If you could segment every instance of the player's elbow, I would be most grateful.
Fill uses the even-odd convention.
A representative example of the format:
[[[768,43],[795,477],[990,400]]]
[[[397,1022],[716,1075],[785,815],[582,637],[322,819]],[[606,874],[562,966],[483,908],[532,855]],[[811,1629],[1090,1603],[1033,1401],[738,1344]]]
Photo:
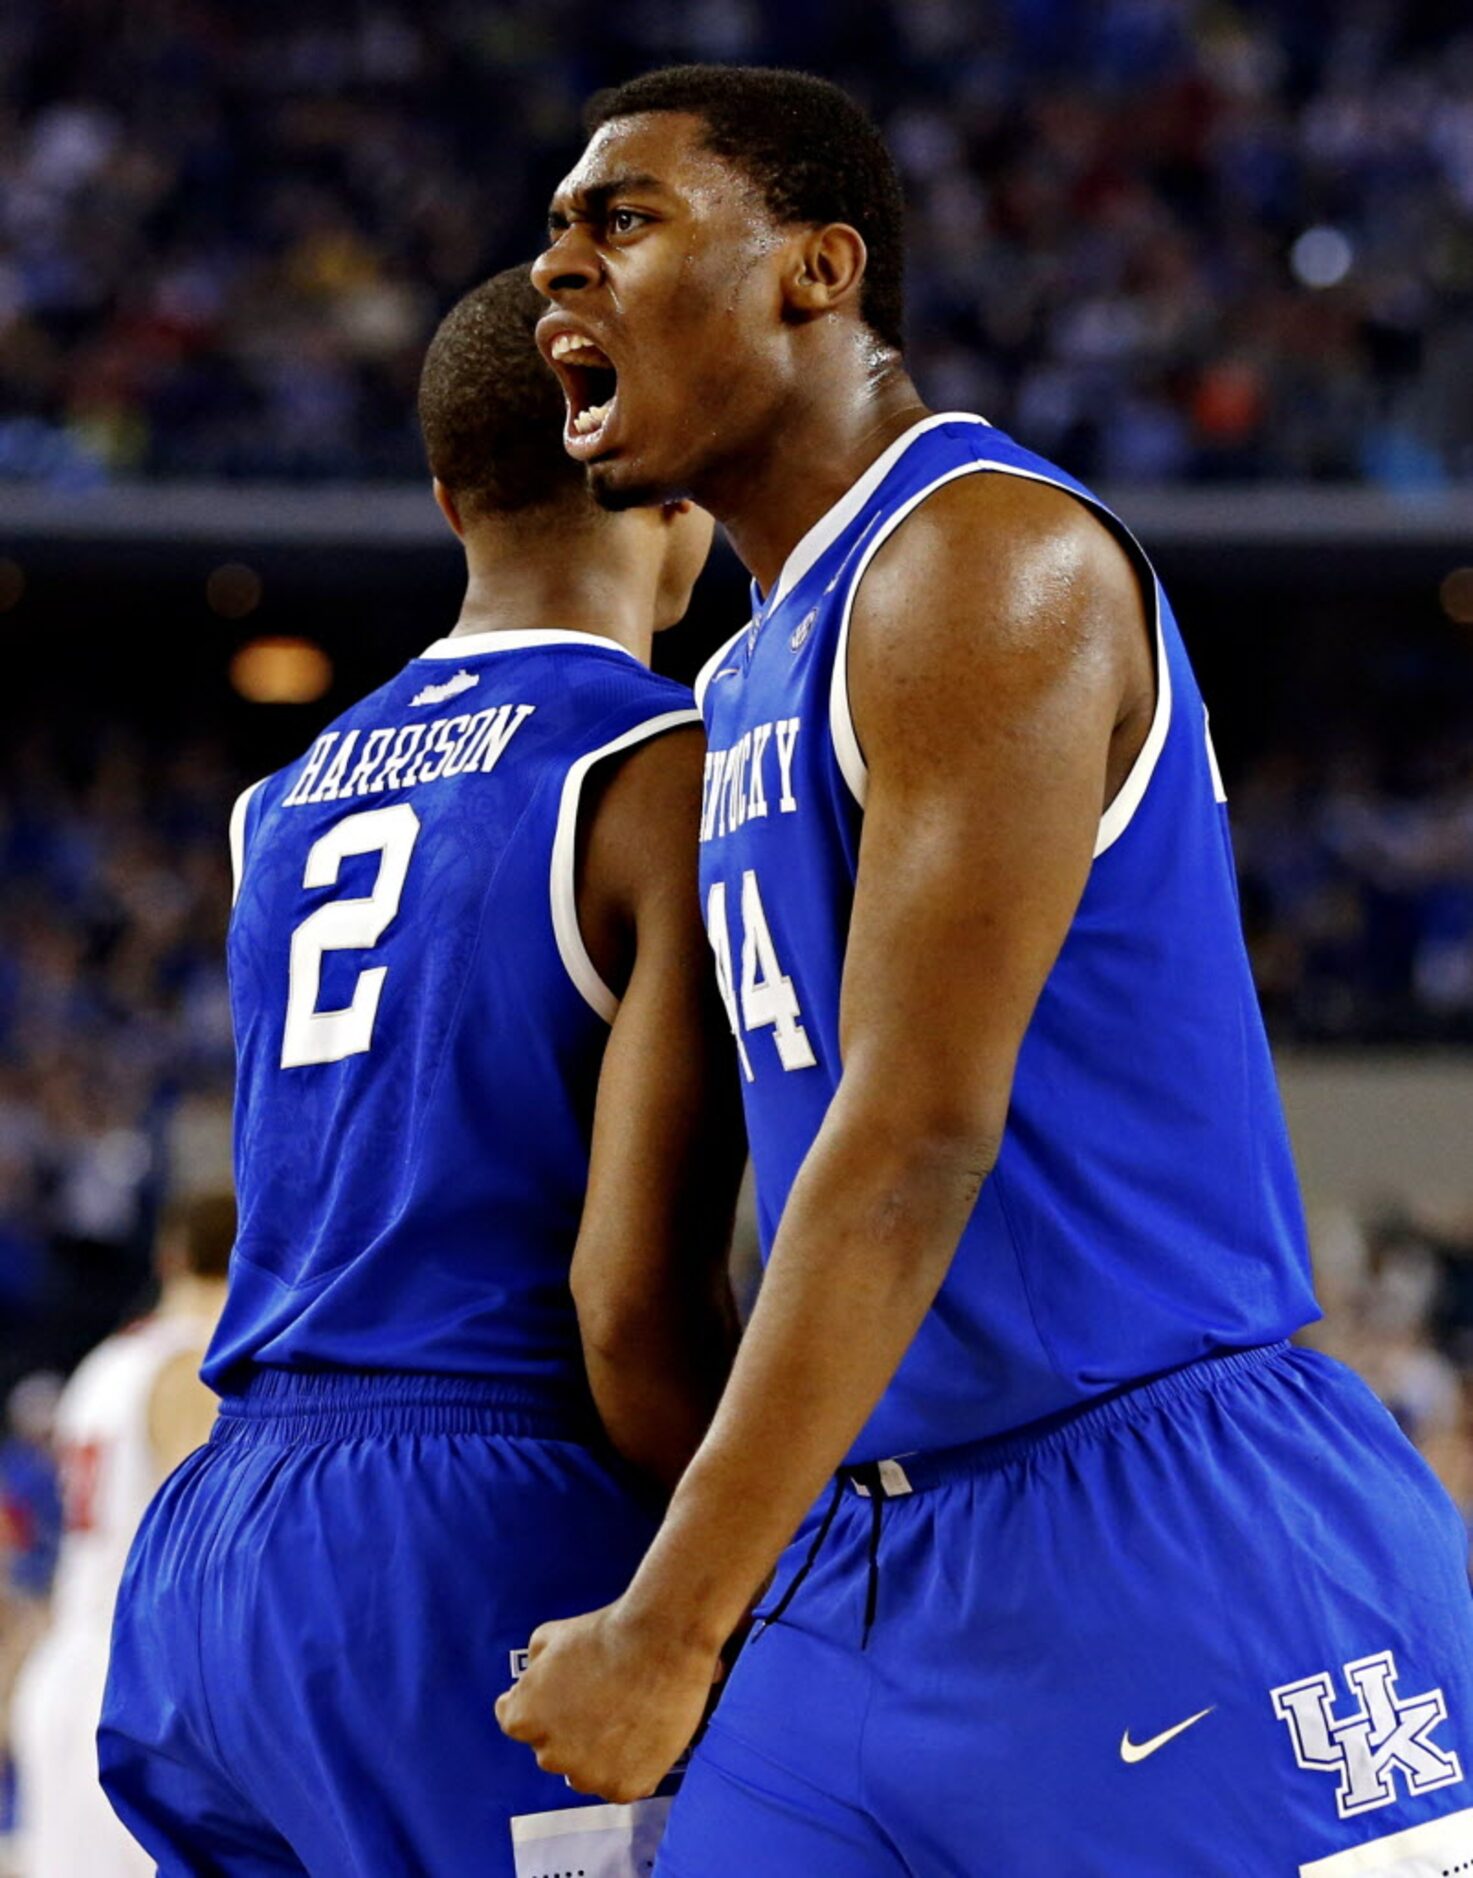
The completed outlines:
[[[580,1268],[576,1260],[570,1280],[581,1339],[587,1355],[612,1368],[639,1367],[662,1351],[670,1340],[669,1301],[656,1293],[655,1287],[638,1294],[626,1286],[613,1286],[600,1277]]]
[[[889,1088],[872,1091],[852,1089],[848,1100],[836,1105],[842,1116],[842,1125],[859,1158],[873,1169],[883,1184],[902,1190],[948,1190],[967,1206],[973,1205],[1001,1150],[1006,1111],[1003,1104],[995,1114],[988,1103],[937,1102]]]
[[[913,1212],[925,1217],[937,1212],[963,1221],[969,1216],[996,1161],[1001,1136],[970,1126],[914,1121],[895,1130],[887,1150],[877,1154],[876,1167],[897,1222]]]

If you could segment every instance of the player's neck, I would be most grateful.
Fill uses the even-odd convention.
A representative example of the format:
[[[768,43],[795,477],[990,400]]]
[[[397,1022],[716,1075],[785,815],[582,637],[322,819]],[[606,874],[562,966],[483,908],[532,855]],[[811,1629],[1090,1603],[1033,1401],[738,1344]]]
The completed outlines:
[[[897,438],[929,413],[898,360],[880,371],[866,370],[856,358],[841,361],[833,371],[816,374],[799,399],[766,430],[761,458],[748,455],[718,478],[719,487],[699,490],[697,497],[724,525],[732,545],[765,594],[770,593],[794,547]]]
[[[189,1272],[180,1272],[171,1276],[163,1287],[157,1308],[160,1315],[204,1318],[212,1320],[219,1314],[225,1300],[226,1282],[223,1278],[212,1278]]]
[[[467,588],[453,636],[502,632],[512,633],[552,629],[584,633],[614,640],[647,665],[651,659],[658,570],[630,554],[614,530],[574,528],[532,536],[480,529],[466,535]]]

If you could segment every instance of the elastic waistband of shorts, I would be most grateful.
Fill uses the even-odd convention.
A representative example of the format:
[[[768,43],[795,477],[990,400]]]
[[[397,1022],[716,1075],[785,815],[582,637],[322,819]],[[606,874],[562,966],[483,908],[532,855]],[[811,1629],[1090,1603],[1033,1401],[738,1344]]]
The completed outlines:
[[[312,1372],[259,1369],[240,1391],[222,1396],[211,1443],[288,1444],[412,1434],[512,1436],[599,1445],[598,1431],[590,1408],[546,1395],[521,1383],[410,1373]]]
[[[938,1487],[970,1475],[992,1472],[1069,1447],[1098,1433],[1217,1390],[1227,1382],[1270,1365],[1292,1348],[1288,1339],[1273,1344],[1211,1354],[1191,1364],[1121,1390],[1018,1431],[946,1449],[918,1452],[883,1460],[847,1465],[840,1476],[860,1496],[892,1499]]]

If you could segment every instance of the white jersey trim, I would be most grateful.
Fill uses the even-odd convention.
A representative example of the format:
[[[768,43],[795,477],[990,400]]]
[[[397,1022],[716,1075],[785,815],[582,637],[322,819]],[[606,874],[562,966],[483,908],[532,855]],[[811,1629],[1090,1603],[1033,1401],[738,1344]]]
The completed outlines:
[[[1097,859],[1125,833],[1143,800],[1166,741],[1170,725],[1172,706],[1172,682],[1163,629],[1160,585],[1153,572],[1157,690],[1155,710],[1146,739],[1124,782],[1101,818],[1093,856]]]
[[[229,822],[228,836],[232,871],[232,907],[238,898],[243,877],[245,856],[246,819],[250,801],[266,779],[262,778],[242,791],[233,805]]]
[[[944,424],[965,423],[991,428],[989,421],[974,413],[949,412],[934,414],[916,423],[890,444],[836,503],[811,527],[790,552],[778,576],[771,598],[763,600],[766,612],[776,606],[852,522],[898,460],[921,435]]]
[[[751,621],[739,628],[727,641],[722,643],[701,668],[693,687],[697,708],[703,709],[705,695],[716,673],[746,633],[750,631]]]
[[[597,1015],[612,1024],[620,1001],[601,978],[588,953],[578,924],[576,904],[576,840],[578,812],[584,781],[597,763],[678,726],[701,724],[700,712],[689,707],[666,712],[635,726],[617,738],[581,756],[570,766],[563,784],[552,850],[550,885],[552,920],[559,954],[573,984]]]
[[[847,678],[847,653],[852,614],[857,592],[869,564],[882,545],[918,505],[942,487],[966,475],[980,473],[1008,475],[1054,487],[1102,515],[1110,514],[1103,507],[1057,480],[1029,471],[993,462],[973,462],[957,466],[913,495],[885,521],[866,545],[846,592],[830,688],[830,724],[832,741],[839,768],[857,804],[863,809],[867,797],[868,769],[854,728]],[[1093,852],[1096,859],[1124,834],[1142,801],[1166,741],[1171,719],[1172,685],[1164,637],[1161,588],[1152,569],[1157,696],[1152,722],[1146,740],[1125,780],[1100,820]]]
[[[494,631],[450,636],[434,642],[417,657],[424,659],[460,659],[492,652],[532,649],[555,645],[595,647],[605,650],[612,649],[640,663],[635,654],[619,642],[605,636],[565,629],[539,628],[514,631]]]

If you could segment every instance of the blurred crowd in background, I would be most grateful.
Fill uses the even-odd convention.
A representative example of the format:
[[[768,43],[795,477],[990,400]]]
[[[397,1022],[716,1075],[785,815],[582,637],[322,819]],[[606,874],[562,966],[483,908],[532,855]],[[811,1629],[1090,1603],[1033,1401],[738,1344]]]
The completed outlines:
[[[674,57],[798,64],[836,77],[873,106],[904,169],[910,201],[913,364],[934,405],[979,409],[1080,474],[1118,482],[1293,477],[1418,486],[1473,474],[1473,25],[1461,0],[804,0],[494,0],[318,0],[308,9],[279,0],[8,0],[0,15],[0,475],[79,484],[116,476],[417,477],[422,466],[409,412],[420,356],[439,313],[472,282],[534,250],[549,188],[578,142],[578,106],[597,85]]]
[[[0,1250],[0,1385],[32,1366],[66,1369],[136,1304],[148,1281],[153,1216],[168,1173],[163,1144],[170,1117],[186,1097],[229,1101],[232,1047],[223,947],[230,892],[229,864],[222,837],[236,783],[214,747],[189,745],[148,754],[122,732],[73,769],[42,736],[7,754],[0,797]]]
[[[1374,745],[1346,740],[1325,760],[1314,760],[1302,747],[1268,752],[1238,779],[1229,804],[1247,938],[1265,1016],[1275,1041],[1473,1042],[1473,722],[1445,738],[1426,740],[1409,769],[1397,776],[1377,762]],[[1470,1117],[1470,1172],[1473,1167],[1473,1122]]]

